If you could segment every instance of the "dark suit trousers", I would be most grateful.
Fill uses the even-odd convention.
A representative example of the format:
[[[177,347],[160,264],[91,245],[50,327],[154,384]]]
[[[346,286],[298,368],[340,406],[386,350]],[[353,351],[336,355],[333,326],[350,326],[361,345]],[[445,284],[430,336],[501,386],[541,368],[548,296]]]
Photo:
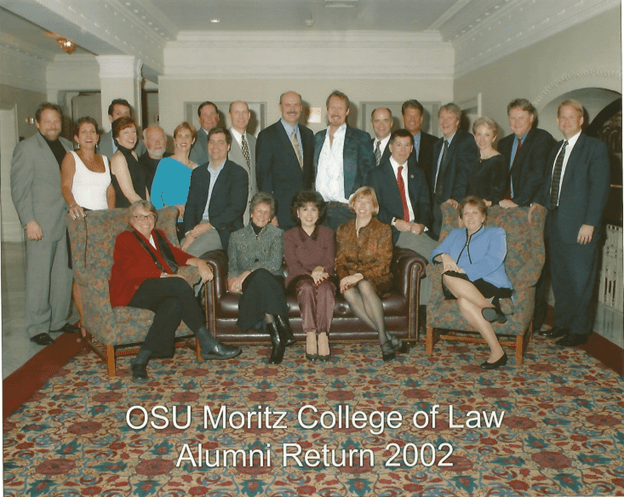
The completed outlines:
[[[151,310],[156,314],[142,348],[152,351],[152,357],[168,357],[173,355],[173,345],[176,331],[182,320],[195,333],[201,326],[205,326],[205,319],[191,287],[183,278],[174,276],[166,278],[150,278],[142,283],[127,306]]]
[[[330,228],[335,232],[336,232],[339,226],[348,222],[356,217],[354,213],[352,213],[346,204],[343,206],[327,205],[326,217],[322,224]]]
[[[599,233],[595,229],[593,241],[587,245],[564,243],[555,228],[557,219],[557,211],[549,213],[546,226],[550,259],[551,280],[555,298],[554,319],[554,326],[570,329],[571,334],[590,334],[594,323],[595,311],[592,300],[596,286],[598,267]]]

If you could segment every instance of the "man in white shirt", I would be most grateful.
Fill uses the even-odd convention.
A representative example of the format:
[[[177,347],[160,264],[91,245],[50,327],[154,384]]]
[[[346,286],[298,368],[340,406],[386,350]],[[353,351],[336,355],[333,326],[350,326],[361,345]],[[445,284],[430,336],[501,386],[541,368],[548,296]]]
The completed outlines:
[[[247,102],[237,101],[230,104],[228,115],[231,123],[230,131],[232,135],[232,141],[231,148],[228,154],[228,159],[243,167],[247,172],[249,176],[249,192],[248,197],[249,201],[257,192],[255,168],[256,142],[256,138],[247,132],[247,128],[251,115]],[[245,223],[249,220],[249,204],[248,204],[243,218]]]
[[[376,108],[371,114],[371,123],[376,137],[371,140],[376,162],[376,166],[379,166],[382,161],[390,157],[390,151],[387,147],[388,143],[390,140],[391,131],[394,123],[390,110],[386,108]]]
[[[331,93],[326,101],[328,128],[317,133],[314,139],[314,160],[316,176],[315,188],[321,194],[328,204],[327,213],[324,224],[335,230],[341,225],[355,217],[348,207],[348,200],[357,189],[365,185],[368,174],[375,166],[375,158],[370,142],[370,136],[365,132],[347,125],[346,120],[349,113],[349,98],[342,92],[336,90]]]

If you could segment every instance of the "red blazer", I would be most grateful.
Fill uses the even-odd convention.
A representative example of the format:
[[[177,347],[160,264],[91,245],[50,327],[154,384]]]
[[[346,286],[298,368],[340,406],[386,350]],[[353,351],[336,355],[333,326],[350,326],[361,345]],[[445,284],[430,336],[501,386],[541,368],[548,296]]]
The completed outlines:
[[[136,238],[131,230],[120,233],[116,239],[113,258],[114,262],[111,270],[110,289],[111,307],[127,306],[141,284],[148,279],[160,277],[161,272],[153,260]],[[187,261],[194,257],[167,242],[179,266],[186,265]],[[154,254],[167,273],[173,274],[173,271],[169,268],[159,250],[155,250],[146,238],[137,232],[138,235],[142,237],[149,248]],[[154,241],[158,247],[157,237],[153,234]],[[160,231],[162,236],[166,239],[166,235]]]

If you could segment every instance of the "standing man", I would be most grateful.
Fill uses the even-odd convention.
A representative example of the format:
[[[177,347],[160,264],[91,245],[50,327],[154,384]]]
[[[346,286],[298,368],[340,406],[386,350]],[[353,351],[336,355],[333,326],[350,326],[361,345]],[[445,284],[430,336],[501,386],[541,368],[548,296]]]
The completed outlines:
[[[200,124],[200,127],[197,132],[197,137],[189,155],[189,158],[198,165],[205,165],[208,161],[207,145],[209,132],[219,124],[219,112],[217,106],[213,103],[209,101],[205,101],[199,105],[197,112]]]
[[[162,158],[171,155],[166,153],[166,136],[164,130],[159,126],[154,125],[147,128],[143,131],[143,143],[146,149],[145,153],[139,157],[139,161],[145,168],[147,173],[146,184],[150,193],[153,180],[159,163]]]
[[[555,141],[550,133],[536,127],[536,109],[527,99],[516,99],[509,103],[507,110],[511,134],[500,141],[498,148],[508,164],[510,181],[505,198],[498,204],[504,208],[525,207],[536,201],[547,179],[547,172],[549,168],[548,158]],[[533,332],[542,335],[540,331],[545,320],[547,309],[545,276],[549,267],[549,260],[548,255],[535,289],[535,306],[533,320]],[[550,330],[544,333],[549,334]]]
[[[427,233],[432,221],[431,207],[429,195],[429,188],[423,171],[415,164],[408,162],[413,149],[412,134],[404,128],[392,132],[388,147],[392,156],[384,161],[376,168],[372,170],[367,183],[376,190],[379,206],[378,219],[392,226],[394,246],[402,248],[407,248],[415,251],[427,259],[437,244]],[[428,277],[421,281],[420,305],[427,305],[431,294],[431,284]]]
[[[128,101],[120,98],[121,99],[114,99],[108,107],[108,117],[111,124],[114,121],[120,117],[131,117],[131,107]],[[101,135],[99,141],[97,153],[107,157],[109,161],[118,148],[113,138],[111,130]],[[135,151],[140,157],[145,151],[143,143],[139,142]]]
[[[350,197],[358,188],[364,185],[370,172],[375,166],[375,158],[370,142],[370,136],[365,132],[347,125],[346,120],[349,113],[349,98],[342,92],[334,90],[326,100],[327,117],[329,124],[326,130],[319,131],[314,138],[314,159],[316,178],[316,190],[321,194],[328,204],[326,218],[324,224],[335,230],[342,224],[354,218],[354,214],[349,210],[348,203]]]
[[[413,136],[413,150],[409,159],[410,163],[418,165],[424,172],[428,182],[431,183],[430,177],[432,168],[433,156],[433,148],[437,140],[436,137],[421,130],[422,123],[424,118],[424,108],[418,100],[412,99],[404,102],[401,109],[404,128],[408,130]]]
[[[375,156],[376,166],[379,166],[383,161],[388,160],[391,154],[390,149],[387,147],[390,140],[391,132],[394,122],[390,110],[386,108],[376,108],[371,114],[371,122],[375,135],[371,142],[373,148],[373,152]]]
[[[564,139],[553,148],[548,160],[549,170],[538,203],[549,209],[545,229],[545,236],[550,257],[551,280],[555,299],[554,316],[554,327],[545,337],[558,338],[557,345],[571,347],[586,343],[594,322],[594,314],[591,302],[596,283],[602,215],[607,202],[609,191],[609,162],[606,144],[581,133],[584,120],[584,109],[580,102],[570,99],[559,104],[557,116],[558,125]]]
[[[192,171],[188,197],[184,214],[183,227],[185,234],[181,247],[185,251],[196,257],[200,257],[206,252],[223,248],[226,252],[231,233],[243,227],[243,214],[248,201],[248,174],[242,167],[227,159],[232,140],[228,129],[217,127],[211,130],[208,136],[208,148],[209,162],[199,166]]]
[[[230,131],[233,139],[232,140],[231,148],[228,155],[228,159],[243,167],[247,172],[249,177],[248,196],[248,202],[257,191],[255,167],[256,145],[256,138],[247,132],[247,128],[251,115],[247,102],[237,101],[230,104],[229,111],[229,117],[232,124]],[[243,217],[245,224],[249,219],[249,202]]]
[[[438,115],[440,129],[443,135],[434,146],[430,188],[432,199],[433,222],[432,233],[435,239],[439,238],[442,221],[441,203],[447,202],[457,208],[464,197],[470,173],[472,168],[479,158],[479,151],[474,138],[470,133],[459,129],[462,111],[455,103],[448,103],[440,108]]]
[[[66,153],[72,150],[72,144],[60,136],[62,124],[62,111],[58,105],[45,102],[36,111],[36,126],[39,132],[18,144],[14,151],[11,168],[11,190],[13,201],[26,235],[26,292],[25,313],[26,329],[32,342],[42,345],[54,343],[48,332],[59,332],[78,333],[78,329],[67,322],[71,303],[72,271],[68,267],[68,251],[64,216],[67,211],[67,206],[62,195],[60,166]]]
[[[257,140],[256,161],[256,177],[258,190],[273,194],[276,200],[277,208],[276,222],[284,231],[294,226],[294,222],[290,215],[290,203],[294,195],[301,190],[312,188],[314,175],[313,163],[314,151],[314,134],[310,129],[298,123],[302,110],[302,100],[300,95],[292,90],[280,96],[279,108],[282,116],[280,120],[260,132]]]

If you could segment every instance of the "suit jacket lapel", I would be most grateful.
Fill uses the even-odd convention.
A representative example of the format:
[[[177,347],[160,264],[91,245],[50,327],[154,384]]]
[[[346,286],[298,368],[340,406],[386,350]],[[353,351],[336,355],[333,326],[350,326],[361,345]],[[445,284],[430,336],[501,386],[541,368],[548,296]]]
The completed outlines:
[[[357,147],[358,145],[353,138],[353,129],[347,125],[344,142],[343,151],[344,190],[345,197],[348,198],[350,194],[357,172],[357,164],[354,162],[357,161],[358,153]]]

